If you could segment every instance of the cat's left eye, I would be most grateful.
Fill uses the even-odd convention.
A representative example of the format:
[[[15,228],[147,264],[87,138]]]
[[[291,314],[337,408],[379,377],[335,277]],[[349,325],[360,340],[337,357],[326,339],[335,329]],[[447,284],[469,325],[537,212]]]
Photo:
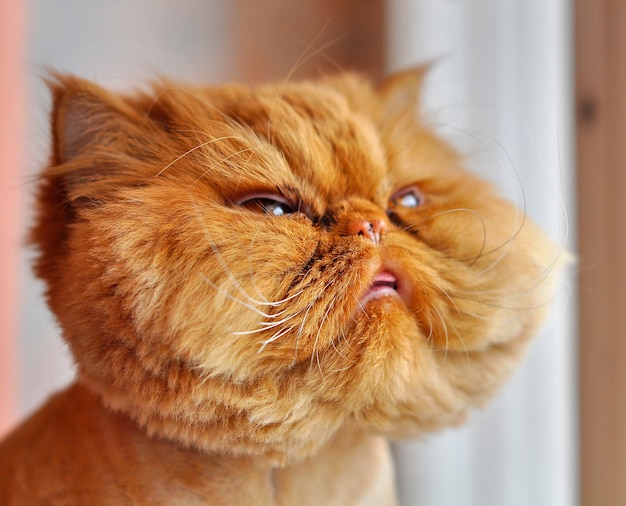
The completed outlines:
[[[255,196],[244,199],[237,204],[255,213],[264,214],[275,216],[280,216],[294,213],[295,210],[291,203],[282,197],[271,195],[273,196]]]
[[[424,204],[425,200],[424,196],[417,186],[414,185],[407,188],[405,188],[395,193],[391,198],[389,204],[391,208],[403,207],[406,208],[414,208]]]

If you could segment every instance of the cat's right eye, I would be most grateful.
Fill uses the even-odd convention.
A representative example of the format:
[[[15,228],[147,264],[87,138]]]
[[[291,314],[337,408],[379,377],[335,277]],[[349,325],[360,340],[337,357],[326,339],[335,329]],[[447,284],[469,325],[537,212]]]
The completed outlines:
[[[276,216],[280,216],[288,214],[292,214],[296,211],[292,205],[287,200],[282,197],[272,195],[255,196],[249,197],[239,202],[238,205],[256,213]]]

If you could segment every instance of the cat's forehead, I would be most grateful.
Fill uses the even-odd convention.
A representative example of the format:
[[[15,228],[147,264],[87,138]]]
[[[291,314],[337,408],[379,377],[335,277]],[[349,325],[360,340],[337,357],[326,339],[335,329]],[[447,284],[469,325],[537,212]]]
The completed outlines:
[[[303,187],[312,186],[316,193],[330,200],[351,195],[356,195],[374,200],[387,190],[389,182],[385,152],[374,119],[365,110],[358,110],[351,106],[345,95],[329,87],[308,85],[289,88],[284,90],[268,89],[259,91],[256,98],[249,107],[256,109],[253,114],[254,120],[248,123],[255,133],[280,152],[292,172]]]

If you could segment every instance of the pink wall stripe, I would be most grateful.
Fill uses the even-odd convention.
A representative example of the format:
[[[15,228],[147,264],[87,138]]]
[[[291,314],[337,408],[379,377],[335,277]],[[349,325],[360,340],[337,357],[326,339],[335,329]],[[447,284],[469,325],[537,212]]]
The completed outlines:
[[[25,115],[24,104],[25,88],[24,61],[25,11],[24,0],[0,0],[0,223],[0,436],[4,434],[16,420],[17,406],[17,359],[19,261],[22,248],[21,222],[22,214],[22,197],[25,180],[25,158],[23,150]]]

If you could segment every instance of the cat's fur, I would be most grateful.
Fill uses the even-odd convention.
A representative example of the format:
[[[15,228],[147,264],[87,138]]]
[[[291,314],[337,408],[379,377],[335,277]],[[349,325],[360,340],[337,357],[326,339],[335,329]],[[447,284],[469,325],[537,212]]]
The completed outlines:
[[[33,240],[40,253],[34,270],[47,283],[47,299],[77,363],[78,381],[52,399],[0,445],[0,504],[151,504],[272,505],[395,504],[392,471],[384,436],[405,437],[460,423],[470,408],[485,403],[508,377],[545,314],[551,292],[555,247],[520,211],[496,196],[490,185],[463,171],[461,158],[415,117],[422,71],[410,71],[390,77],[375,89],[355,74],[251,88],[241,86],[193,87],[160,80],[147,92],[120,96],[72,76],[53,78],[52,157],[41,178]],[[395,278],[397,286],[366,296],[380,272]],[[288,212],[274,217],[275,207]]]

